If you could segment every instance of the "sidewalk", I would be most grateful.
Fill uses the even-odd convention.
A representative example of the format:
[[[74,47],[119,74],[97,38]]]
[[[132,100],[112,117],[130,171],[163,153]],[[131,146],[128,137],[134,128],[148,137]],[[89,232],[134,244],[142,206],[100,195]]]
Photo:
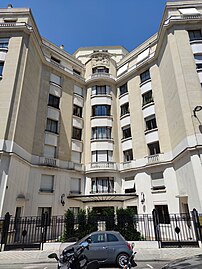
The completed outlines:
[[[48,256],[50,253],[54,252],[58,253],[59,251],[60,244],[56,243],[50,244],[44,244],[44,250],[32,250],[26,251],[28,250],[20,251],[22,250],[12,251],[8,251],[0,252],[0,264],[23,264],[46,263],[55,262],[55,260],[49,259]],[[136,261],[170,261],[177,258],[187,257],[193,255],[202,254],[202,248],[166,248],[162,249],[154,248],[146,248],[142,247],[142,248],[135,247],[135,251],[137,252],[136,257]]]

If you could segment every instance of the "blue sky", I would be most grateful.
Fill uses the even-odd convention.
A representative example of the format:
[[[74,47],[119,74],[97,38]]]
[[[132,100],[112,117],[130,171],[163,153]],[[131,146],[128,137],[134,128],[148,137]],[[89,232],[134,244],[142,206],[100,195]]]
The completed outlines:
[[[64,44],[66,51],[71,54],[80,47],[93,46],[104,46],[102,45],[113,46],[120,45],[131,51],[151,36],[158,31],[163,12],[165,6],[166,0],[0,0],[0,7],[6,7],[10,2],[15,7],[30,7],[41,35],[58,46]]]

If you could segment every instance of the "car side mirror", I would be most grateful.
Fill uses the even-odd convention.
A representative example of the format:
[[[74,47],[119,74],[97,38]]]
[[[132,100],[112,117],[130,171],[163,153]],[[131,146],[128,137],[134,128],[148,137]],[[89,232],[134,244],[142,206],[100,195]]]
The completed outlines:
[[[52,259],[53,258],[57,260],[58,262],[59,259],[56,253],[52,253],[48,255],[49,256],[47,257]]]

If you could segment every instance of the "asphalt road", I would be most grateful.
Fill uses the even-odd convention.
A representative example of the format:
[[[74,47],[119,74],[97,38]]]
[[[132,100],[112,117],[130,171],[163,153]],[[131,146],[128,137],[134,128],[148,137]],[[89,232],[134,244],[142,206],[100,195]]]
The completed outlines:
[[[57,268],[57,264],[55,263],[46,263],[48,264],[43,263],[41,264],[10,264],[12,265],[7,264],[1,265],[0,263],[0,269],[55,269]],[[138,265],[134,268],[141,269],[161,269],[165,263],[166,262],[139,262],[137,263]],[[112,267],[102,267],[102,269],[116,269],[118,268]]]

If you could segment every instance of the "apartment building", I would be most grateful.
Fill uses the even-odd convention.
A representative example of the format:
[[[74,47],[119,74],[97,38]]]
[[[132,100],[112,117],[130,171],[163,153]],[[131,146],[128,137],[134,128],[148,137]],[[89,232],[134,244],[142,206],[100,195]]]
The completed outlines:
[[[30,9],[14,8],[10,5],[5,9],[0,9],[0,217],[8,212],[14,216],[40,215],[45,211],[52,215],[62,215],[68,208],[76,212],[80,209],[96,208],[100,212],[104,207],[121,208],[131,207],[140,214],[150,214],[154,208],[163,216],[169,213],[187,212],[195,208],[202,213],[202,88],[202,0],[167,2],[158,33],[130,52],[120,46],[109,46],[80,48],[72,55],[68,54],[62,45],[58,47],[40,36]]]

